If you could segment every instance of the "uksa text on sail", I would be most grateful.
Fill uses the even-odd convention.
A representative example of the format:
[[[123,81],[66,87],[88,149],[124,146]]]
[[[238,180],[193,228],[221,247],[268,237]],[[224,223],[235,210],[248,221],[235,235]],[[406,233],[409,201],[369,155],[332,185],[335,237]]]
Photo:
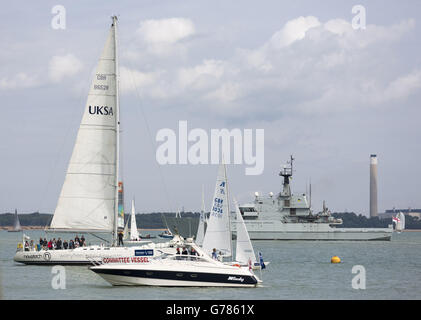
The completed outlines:
[[[113,111],[112,107],[104,106],[93,106],[89,105],[89,114],[95,115],[93,114],[100,115],[113,115]]]
[[[163,143],[158,146],[156,153],[156,160],[160,165],[173,164],[219,164],[222,157],[224,163],[231,164],[231,148],[234,152],[233,159],[233,164],[243,164],[250,165],[245,170],[245,175],[260,175],[264,169],[264,129],[255,129],[255,141],[253,141],[253,129],[245,129],[241,130],[237,128],[231,130],[225,129],[210,129],[210,140],[208,133],[204,129],[196,128],[188,131],[187,126],[187,121],[179,121],[178,136],[174,130],[167,128],[159,130],[156,135],[156,141]],[[255,154],[253,156],[253,150],[255,150]]]

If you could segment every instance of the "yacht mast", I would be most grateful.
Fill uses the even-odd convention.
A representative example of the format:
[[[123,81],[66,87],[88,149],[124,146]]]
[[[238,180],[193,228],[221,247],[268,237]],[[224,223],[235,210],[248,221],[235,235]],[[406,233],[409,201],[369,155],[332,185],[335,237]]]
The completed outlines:
[[[115,174],[115,213],[114,222],[113,241],[113,245],[117,245],[118,233],[117,235],[118,229],[118,193],[119,171],[119,149],[120,123],[119,97],[119,81],[118,58],[118,50],[117,43],[118,45],[117,36],[117,16],[113,16],[112,19],[113,22],[112,25],[114,28],[114,33],[115,65],[115,70],[116,92],[116,137]]]

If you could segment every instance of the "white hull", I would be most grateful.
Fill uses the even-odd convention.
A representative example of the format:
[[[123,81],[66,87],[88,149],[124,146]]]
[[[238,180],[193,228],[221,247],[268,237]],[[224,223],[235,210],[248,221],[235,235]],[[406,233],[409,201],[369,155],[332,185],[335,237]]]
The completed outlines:
[[[202,282],[196,281],[188,281],[159,279],[141,278],[137,278],[117,275],[105,275],[101,274],[102,278],[111,284],[115,286],[152,286],[175,287],[254,287],[257,285],[247,285],[228,283]]]
[[[146,256],[147,257],[155,257],[159,256],[163,253],[175,254],[175,248],[167,246],[155,246],[155,244],[149,245],[125,247],[108,247],[96,246],[82,247],[73,249],[61,250],[20,251],[16,252],[14,259],[15,262],[31,265],[91,265],[93,261],[99,262],[106,258],[129,258]]]
[[[334,228],[327,224],[317,223],[282,223],[281,221],[271,220],[261,220],[247,221],[246,219],[245,224],[251,240],[335,240],[350,240],[354,241],[381,240],[390,241],[393,230],[392,228]],[[234,225],[232,229],[236,229]]]
[[[139,286],[159,286],[202,287],[256,287],[260,281],[246,268],[240,268],[226,265],[220,262],[197,262],[189,260],[185,261],[164,261],[151,259],[148,263],[132,264],[110,264],[91,267],[90,269],[96,273],[109,283],[116,286],[122,285]]]
[[[149,243],[151,243],[151,240],[123,240],[124,244],[129,244],[133,245],[131,244],[143,245]]]

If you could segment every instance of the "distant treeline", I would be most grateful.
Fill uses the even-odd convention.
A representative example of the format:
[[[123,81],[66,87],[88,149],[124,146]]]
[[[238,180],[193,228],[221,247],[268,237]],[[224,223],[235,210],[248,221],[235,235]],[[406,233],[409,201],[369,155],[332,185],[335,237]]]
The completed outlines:
[[[346,212],[344,213],[331,213],[336,218],[340,218],[344,221],[341,227],[348,228],[387,228],[392,222],[392,218],[379,219],[379,217],[374,217],[370,218],[362,215],[358,215],[353,212]],[[421,219],[414,217],[406,215],[405,218],[405,229],[421,229]]]
[[[136,214],[136,223],[139,228],[149,229],[153,229],[166,228],[166,225],[164,221],[163,217],[175,217],[176,213],[172,213],[164,212],[166,213],[157,212],[159,213]],[[35,212],[30,214],[18,214],[19,219],[21,226],[43,226],[41,227],[49,226],[52,219],[52,214],[42,213]],[[0,227],[13,226],[14,222],[14,213],[7,213],[3,214],[0,214]],[[199,213],[183,212],[181,217],[199,217]],[[127,213],[125,216],[125,221],[130,218]]]
[[[340,218],[344,221],[341,227],[350,228],[386,228],[390,224],[392,224],[392,218],[380,219],[377,217],[369,218],[360,214],[359,216],[353,212],[346,212],[344,213],[331,213],[336,218]],[[164,212],[166,213],[157,212],[159,213],[136,214],[136,221],[138,228],[150,229],[167,228],[163,217],[175,217],[175,213]],[[52,214],[34,212],[30,214],[20,214],[19,219],[22,226],[40,226],[44,227],[49,225],[52,219]],[[405,216],[405,229],[421,229],[421,219],[410,216]],[[4,214],[0,214],[0,227],[12,226],[14,221],[14,213],[6,213]],[[199,217],[199,213],[186,212],[181,213],[182,217]],[[126,214],[125,220],[129,219],[129,215]]]

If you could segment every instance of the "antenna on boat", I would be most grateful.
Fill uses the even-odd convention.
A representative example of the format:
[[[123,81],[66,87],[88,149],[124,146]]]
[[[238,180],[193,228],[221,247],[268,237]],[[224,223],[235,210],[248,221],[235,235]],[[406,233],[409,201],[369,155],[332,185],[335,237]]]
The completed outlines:
[[[311,182],[311,178],[310,178],[309,193],[309,206],[311,212],[312,193]]]

